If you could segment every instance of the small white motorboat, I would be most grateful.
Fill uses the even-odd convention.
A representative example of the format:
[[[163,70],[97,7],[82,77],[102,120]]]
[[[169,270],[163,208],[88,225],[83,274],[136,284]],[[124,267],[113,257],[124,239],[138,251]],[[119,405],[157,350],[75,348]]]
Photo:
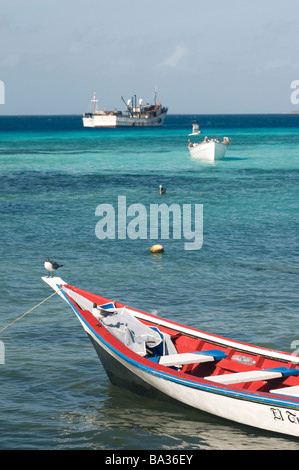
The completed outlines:
[[[192,143],[190,139],[188,139],[188,147],[192,158],[200,159],[208,161],[212,161],[219,160],[223,159],[226,153],[229,144],[231,139],[225,136],[221,142],[218,138],[211,138],[205,137],[201,142]],[[197,124],[193,124],[193,132],[189,135],[191,136],[200,134],[199,127]]]

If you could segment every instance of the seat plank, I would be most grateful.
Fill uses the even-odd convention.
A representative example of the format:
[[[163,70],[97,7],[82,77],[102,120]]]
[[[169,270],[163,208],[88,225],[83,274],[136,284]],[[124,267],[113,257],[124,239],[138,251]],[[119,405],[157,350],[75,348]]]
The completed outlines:
[[[274,389],[270,390],[270,393],[272,393],[284,395],[296,397],[299,397],[299,385],[295,386],[284,387],[279,389]]]
[[[206,377],[204,379],[227,385],[241,383],[257,381],[262,380],[268,380],[282,377],[286,377],[292,375],[299,375],[299,369],[289,369],[286,367],[282,367],[278,368],[266,369],[241,372],[220,375],[216,376]]]
[[[227,356],[223,351],[219,350],[208,350],[206,351],[197,351],[189,353],[185,353],[166,355],[160,357],[158,363],[169,367],[174,366],[179,366],[184,364],[199,363],[218,361],[226,357]]]

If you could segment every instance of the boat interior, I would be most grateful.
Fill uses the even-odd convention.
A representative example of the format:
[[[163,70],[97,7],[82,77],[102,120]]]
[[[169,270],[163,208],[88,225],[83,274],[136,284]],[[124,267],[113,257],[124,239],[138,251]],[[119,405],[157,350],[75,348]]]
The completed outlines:
[[[269,392],[299,397],[299,365],[290,361],[278,360],[263,354],[255,354],[239,348],[225,346],[219,342],[205,339],[187,334],[159,325],[159,330],[164,334],[169,335],[176,349],[177,354],[159,356],[156,351],[148,353],[147,358],[158,363],[194,377],[204,378],[215,383],[240,387],[249,391]],[[150,322],[143,322],[150,326]]]
[[[226,340],[216,336],[208,335],[197,330],[186,333],[179,326],[156,318],[126,307],[122,304],[115,302],[113,307],[120,313],[126,310],[130,317],[150,331],[157,330],[162,339],[161,343],[154,347],[146,346],[146,353],[142,355],[151,362],[164,366],[178,373],[186,374],[190,377],[203,378],[215,384],[238,387],[245,391],[273,393],[292,397],[299,398],[299,360],[297,356],[291,361],[291,355],[282,353],[282,358],[275,357],[275,351],[245,345],[245,344],[229,341],[229,347]],[[100,297],[90,294],[89,302],[96,302],[102,313],[105,306],[99,304]],[[81,305],[75,299],[71,298],[84,314],[85,307]],[[107,326],[102,319],[96,326]],[[126,320],[125,325],[127,329],[129,325]],[[116,317],[114,312],[111,317]],[[75,292],[81,292],[77,288]],[[111,306],[111,300],[107,305]]]

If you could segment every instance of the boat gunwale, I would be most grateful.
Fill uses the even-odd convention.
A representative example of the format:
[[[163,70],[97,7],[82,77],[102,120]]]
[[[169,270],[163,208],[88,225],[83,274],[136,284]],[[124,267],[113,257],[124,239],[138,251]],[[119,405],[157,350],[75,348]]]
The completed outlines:
[[[229,398],[254,402],[269,406],[277,406],[284,408],[299,410],[299,398],[285,395],[284,396],[273,393],[243,389],[243,388],[236,385],[227,385],[214,382],[205,378],[185,374],[184,372],[174,370],[143,357],[128,348],[116,338],[103,326],[97,323],[99,332],[95,328],[96,325],[92,325],[86,316],[90,316],[97,322],[90,311],[81,309],[72,298],[71,300],[68,295],[62,290],[62,294],[75,312],[81,322],[87,327],[88,331],[84,328],[86,332],[92,336],[97,342],[104,343],[106,347],[124,361],[145,372],[163,379],[174,382],[179,385],[190,387],[201,391],[225,396]],[[160,320],[161,318],[135,309],[127,306],[127,308],[137,313],[141,313],[147,317]],[[161,319],[163,322],[176,326],[183,326],[170,321]],[[110,300],[92,293],[106,302]],[[64,287],[69,288],[75,287],[65,283]],[[272,359],[271,350],[265,349],[269,354]],[[191,328],[195,332],[201,333],[201,331]],[[211,334],[210,336],[221,339],[222,338]],[[248,346],[244,343],[236,343],[241,345]],[[118,303],[121,307],[126,305]],[[224,345],[220,342],[215,344]],[[74,288],[81,291],[83,289]],[[154,322],[158,325],[162,323]],[[92,294],[86,291],[86,294]],[[62,287],[57,284],[58,288]],[[78,308],[83,312],[79,312]],[[180,330],[172,328],[176,331]],[[99,331],[103,331],[101,335]]]
[[[133,312],[135,317],[145,320],[150,319],[151,323],[162,326],[195,338],[200,338],[212,342],[216,345],[234,348],[240,351],[261,355],[267,358],[280,361],[291,362],[299,366],[299,356],[294,355],[285,352],[248,344],[236,340],[232,340],[222,336],[210,333],[169,320],[137,309],[126,305],[118,301],[117,303],[120,309],[124,307]],[[72,290],[78,293],[83,292],[88,295],[88,294],[99,298],[104,302],[111,302],[111,299],[106,298],[75,287],[69,284],[64,284],[64,287]]]

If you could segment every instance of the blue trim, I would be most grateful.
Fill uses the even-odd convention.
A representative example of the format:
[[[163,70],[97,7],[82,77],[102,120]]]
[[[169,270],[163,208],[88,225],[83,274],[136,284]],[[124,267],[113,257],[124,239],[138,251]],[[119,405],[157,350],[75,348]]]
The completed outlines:
[[[215,361],[219,361],[227,357],[227,355],[224,351],[218,350],[207,350],[203,351],[196,351],[191,354],[196,354],[212,356],[215,360]]]
[[[277,372],[281,373],[284,377],[295,376],[299,375],[299,369],[290,369],[286,367],[277,367],[279,368],[275,368],[263,369],[263,371]]]
[[[147,356],[146,358],[150,360],[155,363],[159,363],[160,357],[162,356]]]
[[[216,362],[227,357],[227,355],[224,351],[218,350],[205,350],[201,351],[195,351],[189,352],[189,354],[200,355],[209,356],[215,360]],[[160,359],[161,355],[157,356],[158,355],[154,356],[146,356],[146,358],[158,363]],[[178,358],[177,362],[179,365],[180,361],[180,354],[178,354]],[[195,358],[194,363],[196,363],[196,359]]]
[[[146,357],[152,359],[156,359],[158,360],[154,362],[158,362],[160,357],[161,356],[165,354],[164,336],[163,335],[157,326],[149,326],[150,329],[157,332],[159,335],[161,339],[161,341],[157,346],[151,347],[147,346],[146,348],[152,356],[151,356]]]
[[[99,307],[106,310],[107,309],[115,309],[115,306],[113,302],[111,302],[101,305],[99,305]]]
[[[113,347],[98,334],[82,316],[76,308],[71,303],[64,292],[61,290],[66,300],[74,311],[88,327],[89,330],[103,343],[111,350],[127,362],[142,370],[155,376],[163,378],[166,380],[192,388],[220,395],[224,395],[229,398],[233,398],[260,403],[271,406],[274,405],[286,408],[288,404],[290,408],[295,408],[299,410],[299,402],[297,403],[284,398],[283,400],[277,398],[265,397],[249,393],[245,393],[241,391],[231,390],[226,388],[224,389],[216,386],[212,386],[202,383],[196,383],[196,382],[168,374],[164,372],[157,370],[139,363],[125,355]],[[297,375],[299,369],[288,369],[297,371]],[[287,369],[283,367],[278,369]],[[56,286],[60,289],[59,285]]]

